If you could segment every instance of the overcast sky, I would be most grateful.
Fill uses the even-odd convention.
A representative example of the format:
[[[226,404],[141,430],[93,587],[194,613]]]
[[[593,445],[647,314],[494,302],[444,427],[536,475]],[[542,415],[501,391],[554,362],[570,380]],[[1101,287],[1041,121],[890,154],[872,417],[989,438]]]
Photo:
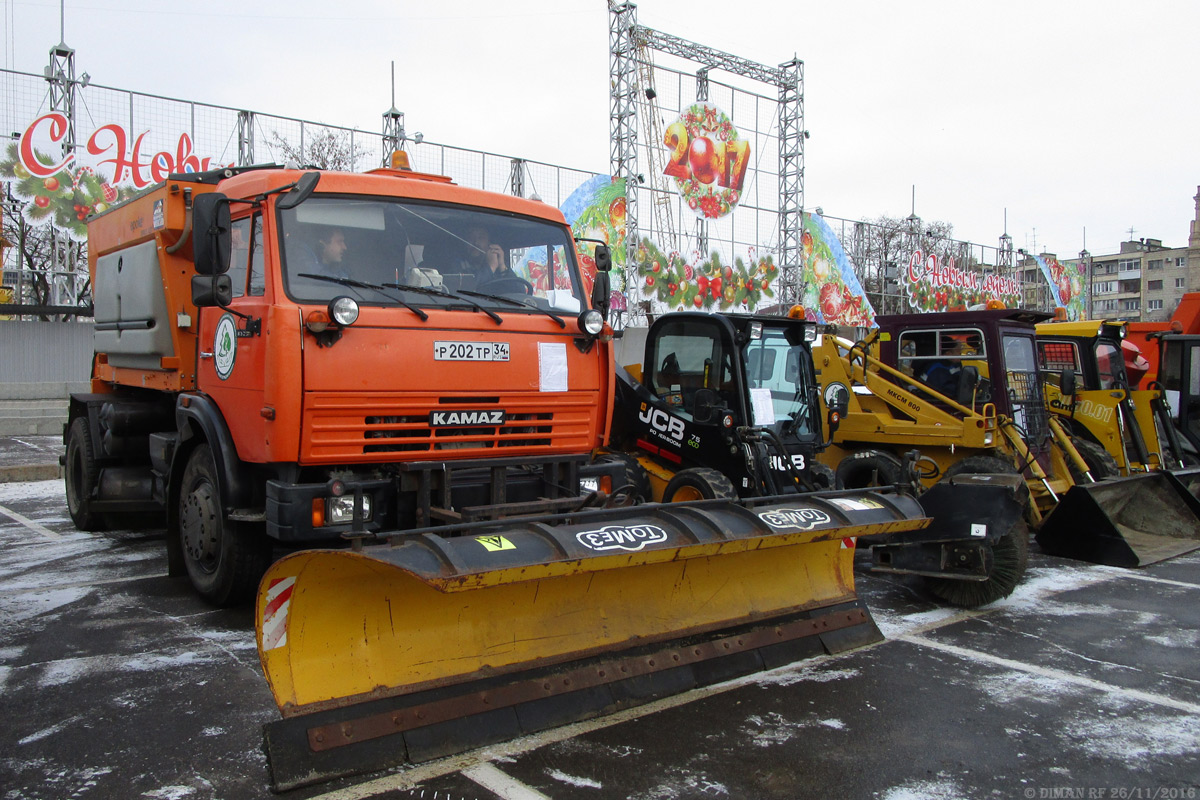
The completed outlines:
[[[736,2],[641,0],[636,11],[640,24],[774,67],[796,55],[805,62],[806,206],[851,219],[909,215],[914,184],[918,215],[952,223],[956,237],[993,246],[1006,226],[1016,246],[1073,258],[1085,244],[1094,255],[1115,252],[1131,234],[1185,246],[1200,181],[1200,105],[1196,93],[1196,36],[1200,29],[1200,2],[1007,0],[1003,2],[812,2],[808,0],[740,0]],[[65,42],[76,50],[77,73],[88,72],[96,84],[378,131],[390,101],[390,62],[396,61],[396,101],[410,133],[420,131],[433,141],[599,172],[608,171],[608,9],[603,0],[441,0],[424,4],[400,0],[242,0],[66,0]],[[4,67],[40,73],[60,35],[60,0],[3,0]]]

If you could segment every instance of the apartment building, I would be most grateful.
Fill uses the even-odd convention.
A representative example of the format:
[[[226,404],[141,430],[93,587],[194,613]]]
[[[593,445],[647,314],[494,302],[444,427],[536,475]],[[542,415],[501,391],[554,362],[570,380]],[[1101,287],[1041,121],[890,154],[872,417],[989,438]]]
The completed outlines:
[[[1188,244],[1182,247],[1165,247],[1161,240],[1148,238],[1122,242],[1119,253],[1091,256],[1090,285],[1090,316],[1095,319],[1121,319],[1131,321],[1167,321],[1186,291],[1200,291],[1200,186],[1195,202],[1195,216],[1190,225]],[[1030,299],[1039,296],[1036,289],[1027,289]],[[1071,259],[1070,263],[1077,264],[1080,259]]]

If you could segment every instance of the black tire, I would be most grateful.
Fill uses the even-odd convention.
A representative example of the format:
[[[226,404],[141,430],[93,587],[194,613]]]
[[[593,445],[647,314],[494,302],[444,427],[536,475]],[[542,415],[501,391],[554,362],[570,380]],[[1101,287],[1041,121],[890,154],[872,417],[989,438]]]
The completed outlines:
[[[98,479],[98,469],[86,417],[77,417],[68,428],[65,452],[65,491],[69,514],[76,527],[83,531],[98,531],[106,529],[103,516],[91,510],[92,495]]]
[[[185,564],[191,582],[198,593],[214,605],[225,607],[240,603],[253,597],[258,584],[270,561],[270,547],[265,535],[224,519],[215,460],[208,445],[203,443],[192,452],[183,473],[179,497],[179,535]]]
[[[620,463],[624,468],[623,478],[614,478],[613,489],[613,494],[618,495],[625,492],[633,504],[652,501],[652,489],[649,474],[643,465],[632,455],[624,453],[611,452],[599,455],[595,460],[599,463]]]
[[[1072,443],[1078,451],[1087,465],[1092,477],[1097,481],[1121,475],[1120,469],[1112,455],[1102,446],[1096,443],[1078,438],[1072,438]],[[1085,482],[1083,475],[1079,473],[1072,463],[1070,469],[1072,476],[1077,483]]]
[[[834,470],[825,464],[810,459],[808,463],[808,468],[810,473],[810,477],[818,491],[831,490],[837,487],[837,479]]]
[[[849,455],[839,463],[835,475],[837,488],[860,489],[875,486],[891,486],[903,482],[903,465],[899,459],[887,452],[876,450],[864,450]]]
[[[996,456],[970,456],[951,465],[945,472],[944,480],[960,474],[974,474],[1017,473],[1015,466],[1007,459]]]
[[[975,608],[1007,597],[1022,581],[1027,568],[1030,532],[1024,521],[1019,521],[997,541],[993,548],[993,568],[986,581],[971,581],[942,578],[927,578],[927,584],[931,592],[942,600],[959,607]]]
[[[737,492],[730,480],[721,472],[708,468],[689,468],[680,471],[673,476],[664,489],[662,503],[693,501],[701,499],[737,499]]]

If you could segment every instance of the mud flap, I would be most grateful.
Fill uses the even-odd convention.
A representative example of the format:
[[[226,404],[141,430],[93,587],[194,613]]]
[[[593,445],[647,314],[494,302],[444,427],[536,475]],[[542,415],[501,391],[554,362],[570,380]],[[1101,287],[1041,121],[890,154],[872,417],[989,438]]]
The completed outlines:
[[[1135,567],[1156,563],[1200,548],[1200,502],[1177,476],[1164,471],[1073,486],[1047,516],[1036,536],[1037,543],[1044,553],[1112,566]]]
[[[1000,538],[1022,520],[1030,496],[1025,480],[1018,474],[996,474],[960,474],[937,483],[919,497],[919,501],[924,511],[933,521],[928,527],[915,531],[872,539],[871,550],[873,571],[986,582],[993,569],[992,548]]]
[[[556,526],[535,523],[449,539],[430,534],[405,537],[398,546],[370,546],[361,551],[305,551],[273,564],[260,587],[257,620],[260,660],[284,719],[266,726],[264,739],[275,790],[284,790],[344,775],[437,758],[824,653],[834,653],[883,638],[853,591],[853,538],[916,529],[929,522],[913,498],[884,492],[842,492],[742,506],[721,500],[586,513],[586,521]]]

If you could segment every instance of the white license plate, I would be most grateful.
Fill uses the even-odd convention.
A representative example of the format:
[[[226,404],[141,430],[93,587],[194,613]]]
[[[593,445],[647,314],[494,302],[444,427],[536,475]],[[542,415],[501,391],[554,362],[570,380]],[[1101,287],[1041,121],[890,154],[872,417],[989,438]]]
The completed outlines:
[[[500,342],[462,342],[434,341],[434,360],[461,361],[510,361],[509,343]]]

